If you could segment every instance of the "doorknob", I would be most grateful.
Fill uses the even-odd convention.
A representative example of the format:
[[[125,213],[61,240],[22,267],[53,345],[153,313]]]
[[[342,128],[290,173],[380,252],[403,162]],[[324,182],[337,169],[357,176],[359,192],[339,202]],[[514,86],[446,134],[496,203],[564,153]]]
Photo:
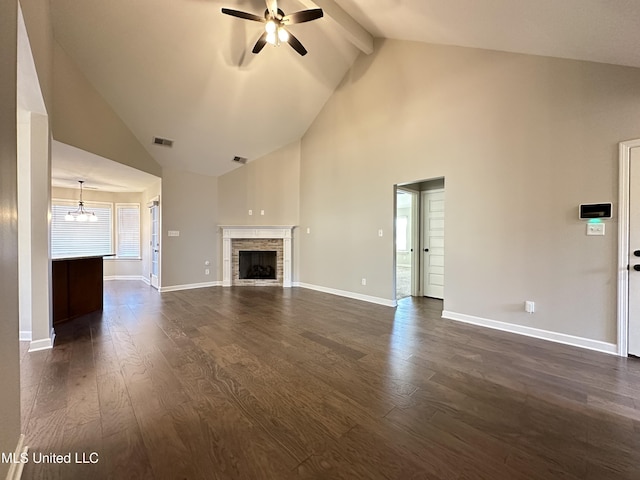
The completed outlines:
[[[640,257],[640,250],[635,250],[633,253],[634,256],[639,257]]]
[[[640,265],[636,264],[638,265],[634,265],[633,268],[636,271],[640,271]]]
[[[428,252],[429,250],[430,249],[426,248],[425,247],[424,252]]]

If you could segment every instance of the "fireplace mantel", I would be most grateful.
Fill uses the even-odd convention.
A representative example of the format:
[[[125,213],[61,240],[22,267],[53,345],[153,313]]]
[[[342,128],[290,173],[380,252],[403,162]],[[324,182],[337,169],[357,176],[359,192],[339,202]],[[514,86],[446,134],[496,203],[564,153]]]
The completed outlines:
[[[292,283],[292,232],[295,226],[291,225],[282,225],[270,226],[254,225],[250,226],[242,225],[220,225],[223,235],[223,272],[222,287],[228,287],[232,285],[232,248],[231,244],[233,239],[283,239],[283,287],[291,287]]]

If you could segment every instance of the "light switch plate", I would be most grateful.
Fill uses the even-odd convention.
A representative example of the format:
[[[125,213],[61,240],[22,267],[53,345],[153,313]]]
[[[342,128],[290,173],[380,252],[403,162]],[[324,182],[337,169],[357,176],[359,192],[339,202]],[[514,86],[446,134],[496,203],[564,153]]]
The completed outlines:
[[[603,223],[589,223],[588,222],[587,227],[586,235],[591,236],[604,236],[605,234],[605,224]]]

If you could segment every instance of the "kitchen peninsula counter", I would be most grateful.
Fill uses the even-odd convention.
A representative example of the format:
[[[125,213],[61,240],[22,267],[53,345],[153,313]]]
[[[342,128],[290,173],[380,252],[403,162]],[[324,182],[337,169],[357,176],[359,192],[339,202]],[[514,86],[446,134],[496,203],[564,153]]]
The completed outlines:
[[[103,307],[103,258],[114,255],[86,255],[82,256],[74,256],[56,257],[52,259],[53,318],[53,324],[55,325],[95,311],[101,311]]]

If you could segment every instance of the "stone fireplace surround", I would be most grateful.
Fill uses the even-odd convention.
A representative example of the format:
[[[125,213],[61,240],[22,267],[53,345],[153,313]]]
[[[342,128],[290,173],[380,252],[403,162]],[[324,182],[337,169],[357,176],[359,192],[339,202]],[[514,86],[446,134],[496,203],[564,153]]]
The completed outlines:
[[[223,236],[223,270],[222,287],[228,287],[234,285],[280,285],[285,288],[292,287],[292,231],[295,226],[233,226],[221,225]],[[277,279],[268,281],[260,280],[238,280],[238,265],[234,265],[239,261],[237,252],[240,248],[256,250],[278,250],[278,270]],[[271,240],[266,242],[263,240]],[[273,240],[281,240],[276,242]]]

